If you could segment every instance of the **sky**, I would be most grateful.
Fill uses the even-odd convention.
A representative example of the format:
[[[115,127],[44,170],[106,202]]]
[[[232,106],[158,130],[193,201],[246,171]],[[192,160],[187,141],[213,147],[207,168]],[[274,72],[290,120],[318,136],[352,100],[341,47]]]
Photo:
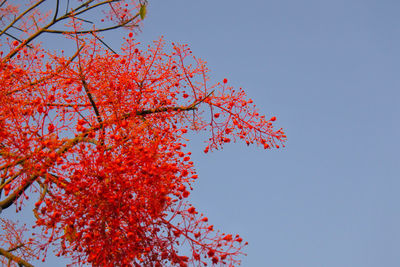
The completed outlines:
[[[393,267],[400,266],[400,194],[399,127],[400,103],[400,36],[399,1],[345,0],[328,1],[322,0],[239,1],[233,0],[205,1],[162,0],[150,1],[149,12],[138,40],[151,40],[163,35],[166,40],[187,43],[195,55],[207,61],[213,80],[219,81],[226,77],[231,85],[244,88],[264,115],[278,117],[277,125],[285,129],[288,139],[285,149],[267,151],[240,143],[230,144],[220,151],[209,154],[202,153],[203,139],[193,137],[191,149],[200,178],[191,196],[200,211],[204,211],[217,228],[227,232],[239,233],[249,244],[246,250],[247,256],[242,258],[242,266],[303,267]]]
[[[302,0],[258,1],[216,0],[191,1],[177,0],[150,0],[147,16],[137,40],[147,44],[163,35],[167,42],[188,43],[194,55],[207,61],[212,80],[218,82],[227,77],[230,85],[243,88],[254,101],[262,114],[277,117],[276,125],[284,129],[288,138],[285,149],[268,150],[239,143],[226,145],[222,151],[203,154],[205,136],[193,135],[189,145],[199,177],[190,198],[198,210],[206,214],[215,227],[225,232],[239,234],[250,244],[245,250],[247,256],[242,258],[242,266],[257,267],[395,267],[400,266],[400,163],[399,158],[400,72],[400,2],[387,0]],[[37,266],[62,266],[58,259],[49,258],[48,262]],[[116,46],[121,32],[109,37],[109,44]]]

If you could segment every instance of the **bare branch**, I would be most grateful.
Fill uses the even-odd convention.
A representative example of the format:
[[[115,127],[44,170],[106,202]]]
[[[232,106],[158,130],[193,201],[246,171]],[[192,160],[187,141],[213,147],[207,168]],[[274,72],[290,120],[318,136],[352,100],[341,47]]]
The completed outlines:
[[[112,52],[115,54],[117,54],[115,51],[102,40],[93,33],[91,34],[98,40]]]
[[[75,18],[75,19],[86,22],[91,24],[95,24],[93,22],[88,20],[76,17]]]
[[[16,256],[9,252],[1,248],[0,249],[0,255],[2,255],[11,260],[16,262],[17,263],[21,266],[30,267],[34,267],[34,266],[21,258],[17,256]]]
[[[25,32],[25,31],[15,26],[11,26],[11,28],[15,29],[21,32]]]
[[[21,43],[23,41],[19,39],[20,38],[15,37],[12,35],[6,32],[7,33],[3,33],[6,35],[10,37],[15,40],[16,40]],[[33,48],[29,45],[26,45],[30,48]]]
[[[88,84],[87,84],[85,79],[83,77],[81,78],[82,84],[90,102],[96,115],[98,121],[102,128],[103,122],[103,121],[99,111],[91,93],[90,92]]]
[[[1,4],[0,5],[1,8],[7,1],[8,0],[3,0]]]
[[[20,244],[18,245],[13,247],[7,250],[9,252],[15,251],[16,250],[25,246],[25,244]]]
[[[65,13],[69,12],[68,11],[69,5],[69,0],[67,0],[67,4]]]
[[[153,109],[138,111],[137,110],[136,115],[142,116],[145,115],[158,113],[172,111],[185,111],[198,109],[194,106],[189,105],[191,106],[181,107],[166,107]]]
[[[57,17],[59,8],[59,3],[60,5],[59,0],[57,0],[56,4],[56,8],[55,13],[53,18],[53,22],[56,22]]]
[[[197,106],[199,105],[206,100],[209,96],[213,94],[214,90],[213,91],[201,99],[192,103],[191,105],[187,106],[181,106],[175,107],[177,106],[170,107],[166,107],[153,109],[138,111],[137,110],[136,115],[145,115],[157,113],[172,111],[182,111],[197,110]]]

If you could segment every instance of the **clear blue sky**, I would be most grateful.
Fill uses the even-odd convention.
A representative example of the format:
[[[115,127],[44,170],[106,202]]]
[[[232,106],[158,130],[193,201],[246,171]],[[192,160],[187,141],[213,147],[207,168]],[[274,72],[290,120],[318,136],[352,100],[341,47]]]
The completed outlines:
[[[249,244],[241,266],[253,267],[400,267],[400,159],[400,123],[400,2],[387,0],[303,0],[256,1],[218,0],[189,1],[185,0],[150,0],[149,14],[137,39],[146,43],[164,34],[166,40],[189,44],[195,55],[207,61],[216,82],[226,77],[233,86],[245,88],[249,96],[254,99],[261,112],[268,116],[277,115],[277,124],[285,129],[288,137],[287,148],[269,151],[239,143],[226,146],[224,150],[204,155],[202,138],[194,137],[190,148],[200,177],[191,196],[200,211],[205,212],[216,227],[226,232],[239,233]],[[37,266],[62,266],[60,262],[52,261]]]

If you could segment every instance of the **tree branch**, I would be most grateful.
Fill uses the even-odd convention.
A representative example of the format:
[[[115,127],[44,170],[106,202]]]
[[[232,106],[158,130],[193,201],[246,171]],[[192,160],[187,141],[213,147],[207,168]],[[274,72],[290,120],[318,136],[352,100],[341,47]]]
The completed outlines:
[[[1,8],[7,1],[8,0],[3,0],[0,5]]]
[[[108,45],[102,40],[98,37],[92,32],[91,34],[105,46],[112,52],[117,55],[117,53]]]
[[[56,30],[44,29],[44,32],[59,34],[80,34],[95,33],[107,31],[119,28],[125,26],[131,22],[138,17],[138,14],[136,15],[130,19],[120,24],[115,25],[110,27],[97,29],[82,31],[70,31]],[[131,25],[136,27],[138,26],[136,25]]]
[[[31,186],[30,185],[39,177],[37,175],[33,175],[35,176],[31,176],[28,180],[26,180],[24,185],[22,185],[16,190],[10,194],[7,198],[2,201],[0,201],[0,207],[2,210],[6,209],[12,205],[23,193],[27,189]]]
[[[213,94],[214,90],[213,91],[201,99],[192,103],[192,104],[188,106],[168,107],[159,108],[146,110],[138,111],[137,110],[136,115],[145,115],[150,114],[163,112],[170,111],[181,111],[196,110],[198,105],[205,101],[209,96]]]
[[[16,40],[21,43],[23,41],[18,38],[6,32],[4,34],[10,37],[15,40]],[[33,48],[29,45],[26,45],[30,48]]]
[[[191,106],[181,107],[167,107],[152,109],[145,110],[139,111],[136,112],[136,115],[140,115],[139,116],[151,114],[164,112],[171,111],[185,111],[198,109],[194,106],[190,105]]]
[[[22,13],[16,18],[4,29],[0,32],[0,36],[2,35],[11,27],[20,19],[32,10],[38,6],[46,0],[42,0],[38,2],[29,8],[24,12]]]
[[[28,267],[34,267],[34,266],[21,258],[17,256],[16,256],[9,252],[1,248],[0,249],[0,255],[2,255],[11,260],[14,261],[20,265]]]
[[[56,5],[56,10],[53,18],[53,22],[56,22],[57,17],[59,8],[59,3],[60,5],[59,0],[57,0]]]
[[[7,184],[9,184],[15,179],[22,174],[23,170],[20,170],[20,171],[11,177],[6,180],[2,181],[2,183],[0,185],[0,194],[2,190]]]
[[[25,244],[20,244],[18,245],[13,247],[7,250],[9,252],[15,251],[16,250],[20,248],[25,246]]]
[[[103,124],[103,120],[102,119],[99,111],[91,93],[90,93],[88,85],[85,80],[83,76],[81,79],[82,83],[83,86],[90,102],[96,115],[98,121],[101,126]]]

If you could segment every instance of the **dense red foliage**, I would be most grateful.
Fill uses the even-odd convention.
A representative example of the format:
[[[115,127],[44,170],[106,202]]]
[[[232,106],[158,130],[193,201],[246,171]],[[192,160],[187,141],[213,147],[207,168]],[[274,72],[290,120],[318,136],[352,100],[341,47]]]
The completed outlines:
[[[204,152],[220,148],[223,144],[241,139],[248,144],[258,144],[267,148],[278,148],[286,138],[282,130],[273,129],[274,116],[269,119],[259,114],[242,89],[234,90],[225,78],[221,83],[209,85],[208,70],[203,61],[194,57],[187,46],[174,44],[166,47],[162,38],[144,50],[133,38],[133,33],[127,34],[119,54],[112,53],[98,38],[101,28],[91,27],[88,31],[82,16],[94,10],[105,17],[98,23],[115,23],[116,27],[136,28],[142,17],[145,3],[133,1],[70,1],[69,12],[62,13],[60,3],[58,12],[41,13],[40,4],[44,1],[35,1],[30,12],[23,13],[29,6],[18,8],[5,1],[0,9],[4,22],[1,42],[0,87],[0,174],[1,209],[7,209],[14,203],[19,211],[28,197],[35,202],[36,225],[42,231],[31,236],[25,227],[18,228],[11,220],[2,219],[3,228],[0,237],[0,261],[7,264],[12,254],[14,262],[27,265],[33,257],[44,258],[49,245],[57,247],[58,255],[71,256],[76,264],[90,263],[96,266],[178,266],[216,264],[237,265],[242,248],[246,245],[238,235],[225,234],[215,230],[206,217],[188,202],[193,183],[197,178],[187,147],[186,133],[205,130],[211,134]],[[39,35],[63,33],[64,37],[74,41],[77,49],[75,54],[68,57],[64,53],[42,48],[35,40]],[[60,21],[67,23],[61,30],[54,27]],[[13,19],[23,14],[18,21]],[[96,8],[103,8],[103,14]]]

